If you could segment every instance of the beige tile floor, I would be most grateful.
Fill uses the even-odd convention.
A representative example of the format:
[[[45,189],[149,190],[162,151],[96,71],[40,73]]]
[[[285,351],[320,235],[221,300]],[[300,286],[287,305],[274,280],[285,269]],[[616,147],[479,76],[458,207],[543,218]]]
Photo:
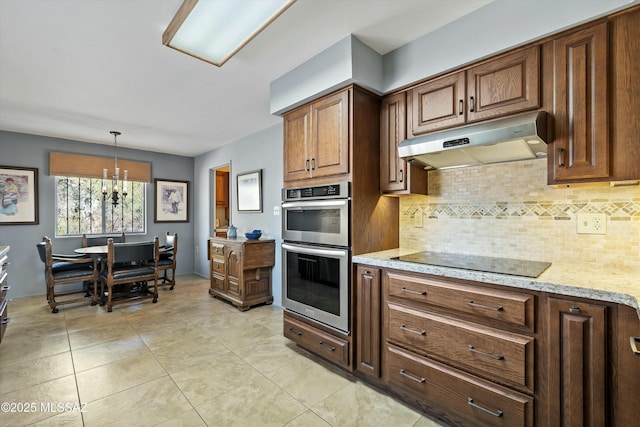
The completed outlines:
[[[272,306],[260,306],[244,312],[208,295],[208,281],[197,276],[179,276],[175,290],[161,288],[158,304],[152,304],[151,300],[117,305],[109,314],[104,307],[87,305],[63,306],[57,314],[51,313],[43,296],[10,301],[9,312],[11,320],[0,348],[0,402],[8,402],[10,413],[4,405],[0,413],[0,426],[142,426],[151,425],[174,426],[402,426],[431,427],[439,425],[412,409],[366,385],[352,376],[299,349],[282,336],[282,309]]]

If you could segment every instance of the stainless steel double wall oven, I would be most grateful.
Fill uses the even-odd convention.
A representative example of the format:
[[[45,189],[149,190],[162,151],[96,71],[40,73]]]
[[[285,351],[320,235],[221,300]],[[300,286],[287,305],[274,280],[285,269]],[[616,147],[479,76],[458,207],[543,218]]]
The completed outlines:
[[[349,334],[350,246],[350,213],[351,209],[350,186],[348,182],[340,183],[306,187],[283,189],[282,218],[283,243],[282,248],[283,270],[283,305],[285,309]]]

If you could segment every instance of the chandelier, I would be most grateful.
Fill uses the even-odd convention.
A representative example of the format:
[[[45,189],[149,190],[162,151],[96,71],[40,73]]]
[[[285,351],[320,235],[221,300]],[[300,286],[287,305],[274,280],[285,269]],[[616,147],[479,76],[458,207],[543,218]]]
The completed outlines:
[[[112,177],[112,186],[111,199],[113,207],[116,207],[120,198],[118,186],[119,176],[119,170],[117,162],[117,136],[122,134],[121,132],[115,131],[109,131],[114,137],[114,173]],[[103,172],[102,189],[103,201],[105,201],[108,194],[106,183],[108,170],[104,167]],[[124,169],[124,176],[122,190],[122,194],[123,200],[127,195],[127,191],[128,171]]]

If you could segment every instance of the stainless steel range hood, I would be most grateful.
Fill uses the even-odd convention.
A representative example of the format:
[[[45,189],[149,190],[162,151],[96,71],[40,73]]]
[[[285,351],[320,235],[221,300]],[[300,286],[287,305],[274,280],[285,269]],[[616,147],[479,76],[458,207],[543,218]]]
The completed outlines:
[[[428,169],[440,169],[532,159],[539,157],[546,157],[547,149],[547,112],[540,111],[445,131],[425,135],[402,141],[398,147],[399,156],[406,160],[416,162]]]

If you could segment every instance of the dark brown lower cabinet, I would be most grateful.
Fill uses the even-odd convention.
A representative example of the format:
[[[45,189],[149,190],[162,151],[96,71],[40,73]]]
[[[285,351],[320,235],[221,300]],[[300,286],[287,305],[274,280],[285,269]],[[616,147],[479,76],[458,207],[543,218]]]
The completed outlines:
[[[549,388],[546,398],[548,409],[548,419],[541,424],[547,425],[576,426],[607,426],[606,405],[606,356],[607,352],[606,327],[607,306],[556,298],[548,298],[548,361],[546,365]]]
[[[534,417],[534,398],[472,375],[393,345],[387,344],[385,348],[386,354],[387,384],[402,391],[409,396],[415,396],[419,403],[428,402],[434,411],[449,411],[465,420],[467,425],[482,426],[532,426]]]
[[[356,344],[356,370],[362,373],[376,378],[380,377],[381,349],[381,307],[380,270],[367,266],[358,266],[356,271],[357,277],[355,284],[356,288],[356,335],[357,339]]]

